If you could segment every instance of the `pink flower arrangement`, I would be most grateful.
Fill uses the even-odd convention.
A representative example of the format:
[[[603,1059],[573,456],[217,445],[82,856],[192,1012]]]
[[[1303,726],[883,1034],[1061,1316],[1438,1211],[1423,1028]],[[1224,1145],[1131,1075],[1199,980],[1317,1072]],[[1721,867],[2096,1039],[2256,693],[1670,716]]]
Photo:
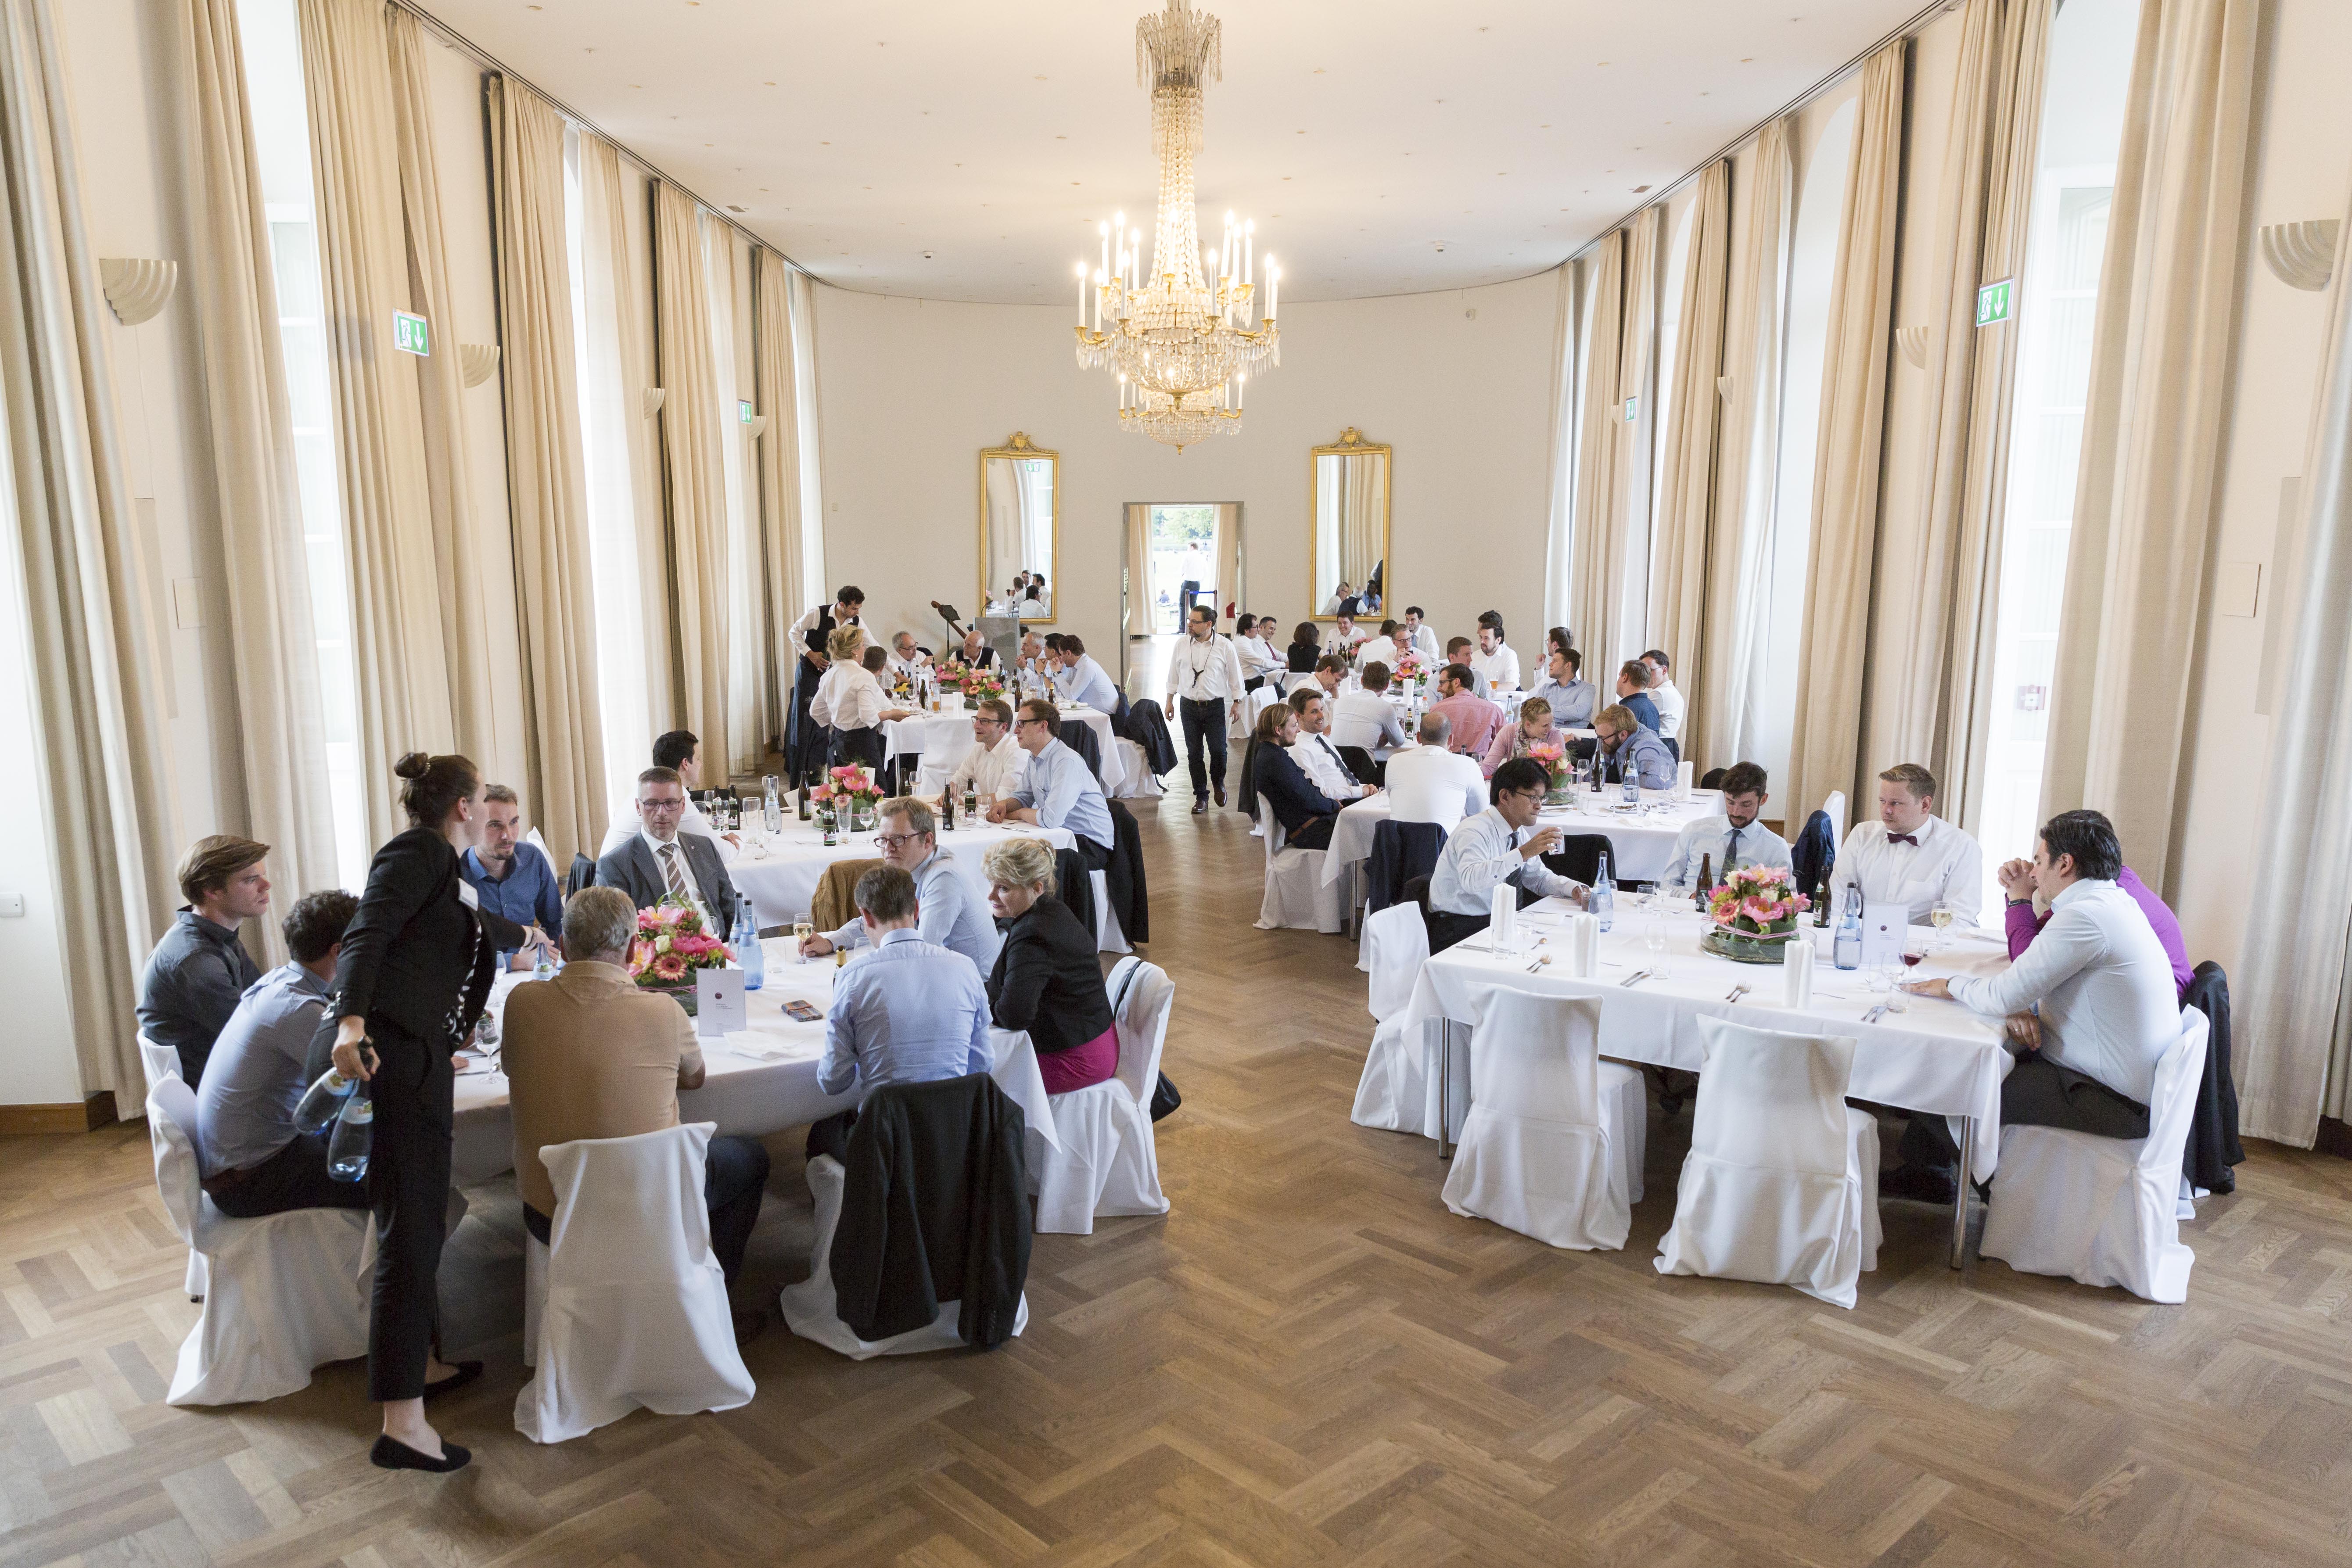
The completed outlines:
[[[810,791],[811,800],[823,803],[844,800],[856,804],[871,804],[881,799],[881,791],[870,771],[862,764],[854,763],[831,768],[824,780]]]
[[[690,905],[667,898],[639,911],[626,968],[639,986],[671,989],[689,984],[694,970],[724,967],[734,960],[730,947],[704,930],[701,914]]]
[[[1416,653],[1408,652],[1400,656],[1391,673],[1397,680],[1408,682],[1421,679],[1425,674],[1426,665],[1423,658]]]
[[[1527,747],[1525,754],[1530,759],[1538,762],[1545,768],[1550,788],[1557,790],[1567,786],[1570,782],[1570,764],[1567,757],[1564,746],[1557,742],[1544,742]]]
[[[1798,914],[1811,907],[1810,898],[1795,890],[1790,871],[1783,868],[1745,865],[1736,866],[1727,878],[1709,892],[1709,914],[1717,926],[1743,934],[1771,934],[1792,930]]]

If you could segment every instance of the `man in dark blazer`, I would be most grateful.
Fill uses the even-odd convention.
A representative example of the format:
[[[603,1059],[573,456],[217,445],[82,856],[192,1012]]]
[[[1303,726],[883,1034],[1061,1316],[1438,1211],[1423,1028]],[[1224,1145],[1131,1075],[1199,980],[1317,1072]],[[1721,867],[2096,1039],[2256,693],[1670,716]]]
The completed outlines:
[[[602,857],[597,863],[596,885],[621,889],[642,910],[670,895],[684,898],[703,910],[707,931],[724,941],[732,932],[739,898],[713,841],[699,835],[681,835],[677,829],[688,802],[683,783],[677,770],[653,766],[639,774],[635,804],[641,830]]]

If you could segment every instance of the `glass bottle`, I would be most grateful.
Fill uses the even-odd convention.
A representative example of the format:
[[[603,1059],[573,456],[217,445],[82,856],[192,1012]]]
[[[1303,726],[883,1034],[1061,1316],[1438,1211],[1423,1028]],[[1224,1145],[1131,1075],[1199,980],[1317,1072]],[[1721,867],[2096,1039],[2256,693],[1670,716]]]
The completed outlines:
[[[372,1145],[373,1100],[366,1082],[356,1083],[344,1100],[331,1137],[328,1154],[329,1176],[339,1181],[355,1183],[365,1180]]]
[[[331,1066],[305,1092],[294,1113],[294,1124],[298,1133],[308,1135],[323,1131],[335,1121],[357,1081],[344,1077]]]
[[[1601,852],[1595,879],[1588,899],[1588,910],[1596,917],[1601,931],[1606,932],[1612,930],[1613,923],[1614,888],[1611,875],[1608,851]]]

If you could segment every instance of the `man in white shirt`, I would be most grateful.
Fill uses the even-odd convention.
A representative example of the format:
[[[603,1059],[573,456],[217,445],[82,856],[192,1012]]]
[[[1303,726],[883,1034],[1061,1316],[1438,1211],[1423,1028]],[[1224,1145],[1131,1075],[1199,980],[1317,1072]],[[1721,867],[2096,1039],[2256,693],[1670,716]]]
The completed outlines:
[[[865,595],[856,585],[843,585],[832,605],[818,605],[797,620],[791,629],[795,640],[802,642],[810,652],[823,654],[827,651],[831,633],[842,626],[860,626]]]
[[[1324,795],[1337,801],[1352,801],[1376,793],[1377,785],[1357,778],[1326,732],[1332,706],[1322,691],[1311,685],[1292,694],[1289,702],[1299,721],[1299,737],[1290,748],[1295,761]]]
[[[2039,834],[2034,862],[2035,887],[2051,897],[2052,920],[2000,975],[1939,977],[1904,984],[1914,994],[1950,998],[1988,1019],[2004,1019],[2021,1054],[2001,1088],[2001,1125],[2048,1125],[2119,1140],[2147,1138],[2156,1067],[2179,1036],[2180,1011],[2170,961],[2139,904],[2115,882],[2124,865],[2120,846],[2107,820],[2096,812],[2074,811],[2051,818]],[[1882,1177],[1881,1194],[1949,1202],[1958,1152],[1941,1116],[1916,1115],[1903,1142],[1906,1165]]]
[[[1970,835],[1931,814],[1937,784],[1933,773],[1918,763],[1900,763],[1878,774],[1878,821],[1857,823],[1839,851],[1829,886],[1833,909],[1842,908],[1846,887],[1859,885],[1866,903],[1904,905],[1910,924],[1926,925],[1937,903],[1948,904],[1957,923],[1977,924],[1982,895],[1981,847]]]
[[[1507,882],[1518,888],[1521,905],[1547,895],[1581,901],[1584,885],[1552,872],[1540,858],[1559,846],[1561,835],[1556,827],[1531,831],[1549,783],[1542,765],[1531,758],[1514,758],[1501,764],[1494,777],[1494,804],[1461,823],[1449,835],[1429,885],[1433,952],[1450,947],[1485,926],[1491,914],[1494,889]]]
[[[976,709],[973,721],[974,743],[959,761],[947,784],[948,792],[960,798],[968,793],[977,795],[984,805],[1012,793],[1024,778],[1027,755],[1012,737],[1013,711],[1011,705],[1001,699],[986,699]]]
[[[1663,650],[1653,648],[1641,655],[1642,662],[1650,669],[1651,680],[1647,694],[1659,713],[1658,731],[1662,739],[1675,743],[1675,748],[1679,753],[1679,734],[1686,707],[1685,696],[1673,683],[1669,656]]]
[[[1327,616],[1338,615],[1343,606],[1356,596],[1351,584],[1342,581],[1336,590],[1325,602],[1318,613]]]
[[[1717,885],[1735,864],[1788,868],[1792,864],[1789,844],[1758,819],[1768,798],[1766,771],[1755,763],[1739,763],[1726,770],[1719,786],[1725,812],[1690,822],[1682,829],[1661,880],[1668,889],[1679,889],[1696,877],[1704,859]]]
[[[1324,651],[1352,661],[1356,648],[1370,637],[1370,633],[1357,626],[1352,615],[1343,611],[1338,616],[1332,634],[1326,641]]]
[[[1479,616],[1476,650],[1469,661],[1473,669],[1485,679],[1493,691],[1501,692],[1517,689],[1520,684],[1520,667],[1518,655],[1505,643],[1503,622],[1498,612],[1489,610]]]
[[[1466,637],[1456,636],[1447,640],[1444,661],[1435,674],[1441,673],[1445,666],[1459,666],[1469,673],[1469,684],[1465,689],[1473,695],[1490,701],[1498,695],[1498,690],[1473,663],[1476,646]]]
[[[1550,703],[1554,721],[1566,729],[1590,729],[1600,708],[1597,688],[1581,678],[1581,655],[1574,649],[1555,650],[1550,657],[1547,679],[1537,687],[1534,694]]]
[[[903,630],[893,637],[886,677],[887,682],[894,685],[902,679],[911,684],[919,671],[930,664],[930,655],[919,647],[912,632]]]
[[[1451,725],[1445,714],[1433,711],[1423,714],[1417,728],[1417,743],[1389,757],[1384,776],[1393,820],[1402,823],[1432,823],[1448,830],[1486,808],[1489,787],[1476,759],[1450,750]]]
[[[691,731],[678,730],[663,733],[654,742],[651,765],[676,771],[688,793],[699,786],[698,739]],[[740,835],[719,836],[706,814],[688,797],[677,826],[677,832],[713,840],[723,861],[733,858],[740,841]],[[641,821],[635,799],[621,804],[599,847],[598,857],[609,854],[640,832]]]
[[[1258,684],[1283,672],[1286,667],[1283,648],[1274,641],[1278,630],[1271,617],[1259,617],[1244,615],[1237,624],[1234,646],[1243,667],[1245,689],[1255,689]]]
[[[1328,731],[1333,745],[1361,747],[1369,752],[1401,748],[1407,743],[1397,707],[1388,700],[1385,694],[1391,681],[1389,666],[1375,660],[1363,667],[1360,689],[1342,692],[1332,706]]]
[[[1216,805],[1224,806],[1228,730],[1239,728],[1244,679],[1241,660],[1232,642],[1215,633],[1213,608],[1194,604],[1188,612],[1186,638],[1171,658],[1164,703],[1168,718],[1177,718],[1181,702],[1181,722],[1194,796],[1193,814],[1205,813],[1213,786]]]
[[[1412,649],[1419,652],[1426,662],[1434,665],[1440,658],[1440,644],[1434,630],[1425,624],[1423,609],[1417,605],[1409,605],[1405,611],[1402,628],[1406,641]]]
[[[1379,633],[1361,641],[1356,648],[1353,662],[1359,673],[1375,662],[1381,664],[1394,671],[1407,647],[1399,623],[1389,619],[1381,623]]]
[[[1083,639],[1075,634],[1062,635],[1060,672],[1055,678],[1055,688],[1066,701],[1087,704],[1107,714],[1118,710],[1118,689],[1101,665],[1087,654]]]

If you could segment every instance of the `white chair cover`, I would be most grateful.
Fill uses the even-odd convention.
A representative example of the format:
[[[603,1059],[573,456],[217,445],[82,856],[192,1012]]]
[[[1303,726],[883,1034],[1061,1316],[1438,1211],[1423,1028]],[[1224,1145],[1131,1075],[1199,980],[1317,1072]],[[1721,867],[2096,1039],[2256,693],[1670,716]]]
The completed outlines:
[[[704,1190],[705,1154],[716,1124],[700,1121],[625,1138],[579,1140],[541,1148],[557,1201],[544,1272],[545,1296],[536,1314],[535,1374],[519,1392],[513,1412],[516,1429],[537,1443],[556,1443],[582,1436],[643,1406],[668,1415],[730,1409],[748,1404],[756,1390],[737,1347],[721,1267],[711,1252]]]
[[[2149,1135],[2143,1140],[2118,1140],[2043,1126],[2011,1126],[2001,1129],[1999,1166],[1979,1247],[1980,1256],[2003,1259],[2019,1271],[2067,1277],[2095,1287],[2120,1286],[2144,1300],[2163,1303],[2183,1302],[2195,1255],[2179,1237],[2177,1204],[2183,1152],[2202,1075],[2210,1026],[2204,1013],[2190,1007],[2181,1013],[2180,1032],[2158,1062],[2153,1088]]]
[[[306,1387],[315,1366],[366,1354],[368,1328],[367,1279],[374,1256],[371,1216],[366,1210],[301,1209],[254,1220],[224,1215],[202,1192],[194,1092],[174,1074],[151,1089],[146,1104],[159,1188],[174,1230],[206,1262],[208,1278],[198,1323],[183,1342],[166,1402],[175,1405],[230,1404],[275,1398]]]
[[[1284,700],[1284,684],[1286,672],[1277,672],[1263,686],[1245,695],[1244,736],[1254,731],[1256,720],[1262,712]]]
[[[1351,867],[1328,886],[1322,877],[1327,850],[1286,848],[1283,830],[1269,804],[1261,798],[1256,814],[1266,853],[1265,889],[1257,927],[1264,930],[1309,929],[1329,933],[1340,932],[1352,902],[1355,869]]]
[[[1121,760],[1121,780],[1112,794],[1114,798],[1158,798],[1165,793],[1161,781],[1152,771],[1149,756],[1139,743],[1124,736],[1118,736],[1112,742]]]
[[[147,1088],[151,1094],[158,1083],[167,1079],[177,1079],[181,1077],[179,1058],[174,1049],[153,1040],[142,1032],[136,1036]],[[206,1291],[207,1271],[204,1255],[191,1249],[184,1277],[184,1289],[191,1300],[201,1301]],[[191,1129],[196,1125],[192,1119]]]
[[[814,1202],[814,1236],[811,1255],[811,1275],[805,1281],[785,1288],[781,1296],[781,1311],[793,1332],[852,1359],[864,1360],[882,1355],[917,1353],[958,1347],[963,1343],[959,1331],[960,1300],[944,1301],[932,1323],[879,1342],[864,1342],[838,1317],[836,1291],[830,1275],[830,1253],[841,1215],[845,1181],[845,1167],[830,1154],[820,1154],[807,1163],[806,1174]],[[1017,1310],[1013,1333],[1016,1337],[1024,1331],[1028,1317],[1024,1289]]]
[[[1109,899],[1106,870],[1091,870],[1089,875],[1095,904],[1097,944],[1097,952],[1124,954],[1132,951]]]
[[[1830,818],[1832,841],[1839,850],[1843,850],[1846,826],[1847,798],[1843,791],[1832,791],[1825,799],[1822,809]]]
[[[1369,1006],[1376,1023],[1350,1117],[1358,1125],[1402,1131],[1435,1131],[1428,1124],[1429,1081],[1437,1069],[1437,1023],[1409,1025],[1397,1016],[1408,1002],[1428,952],[1427,930],[1416,903],[1396,904],[1368,917],[1363,923],[1358,967],[1370,973]]]
[[[1661,1274],[1691,1274],[1784,1284],[1849,1310],[1856,1301],[1859,1273],[1874,1268],[1880,1232],[1876,1204],[1878,1146],[1875,1119],[1845,1105],[1854,1040],[1753,1028],[1718,1016],[1700,1019],[1704,1052],[1690,1150],[1681,1173],[1675,1222],[1661,1242],[1654,1266]]]
[[[1646,1110],[1642,1077],[1633,1068],[1598,1059],[1600,1000],[1498,988],[1487,998],[1470,1048],[1472,1101],[1442,1196],[1452,1213],[1485,1218],[1563,1249],[1622,1248],[1630,1231],[1630,1205],[1640,1200]]]
[[[1161,1190],[1150,1110],[1173,999],[1173,983],[1161,968],[1132,956],[1116,965],[1106,984],[1117,1002],[1116,1021],[1119,1045],[1119,1065],[1112,1079],[1049,1098],[1058,1145],[1049,1144],[1034,1126],[1025,1134],[1025,1155],[1036,1204],[1036,1232],[1090,1235],[1097,1217],[1165,1214],[1171,1207]]]

